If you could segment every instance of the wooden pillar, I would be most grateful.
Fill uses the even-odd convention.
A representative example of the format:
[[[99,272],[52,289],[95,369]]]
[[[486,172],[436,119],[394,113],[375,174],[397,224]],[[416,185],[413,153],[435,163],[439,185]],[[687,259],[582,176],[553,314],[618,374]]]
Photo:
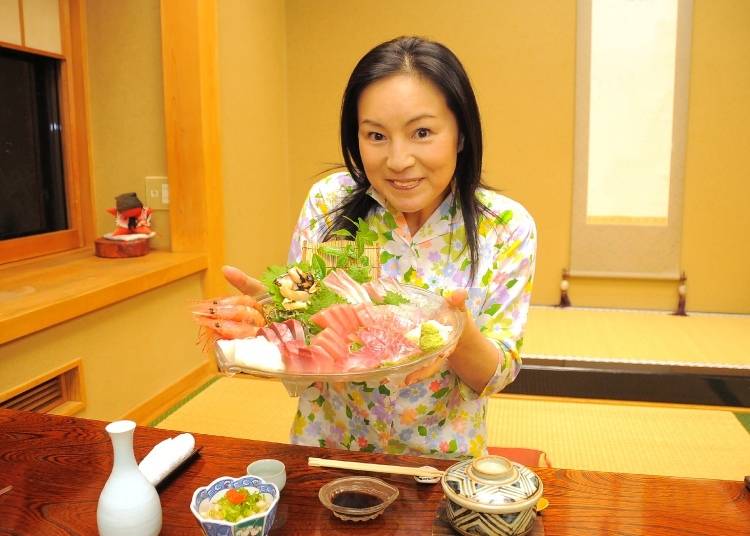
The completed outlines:
[[[170,218],[172,250],[176,252],[202,252],[207,255],[208,267],[204,275],[203,286],[205,296],[219,296],[225,288],[221,271],[224,253],[223,191],[219,118],[217,52],[217,0],[161,0],[162,56],[164,85],[165,123],[168,177],[170,192]]]

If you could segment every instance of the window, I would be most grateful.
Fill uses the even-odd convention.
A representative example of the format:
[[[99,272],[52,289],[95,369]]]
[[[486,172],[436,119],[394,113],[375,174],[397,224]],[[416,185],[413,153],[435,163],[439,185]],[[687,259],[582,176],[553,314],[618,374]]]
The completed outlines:
[[[67,213],[60,132],[59,98],[58,94],[59,60],[0,48],[0,170],[0,186],[4,194],[0,198],[0,241],[62,230],[67,228]]]
[[[81,248],[95,239],[90,178],[86,76],[85,2],[81,0],[61,0],[34,4],[36,9],[15,11],[16,19],[6,16],[0,30],[14,26],[16,40],[10,39],[8,32],[0,33],[0,189],[0,264]]]

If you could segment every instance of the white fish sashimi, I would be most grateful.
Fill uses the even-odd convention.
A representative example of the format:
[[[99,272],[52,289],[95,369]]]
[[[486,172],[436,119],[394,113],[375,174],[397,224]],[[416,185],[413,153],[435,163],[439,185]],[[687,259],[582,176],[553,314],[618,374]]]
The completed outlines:
[[[227,340],[221,340],[217,343],[224,355],[230,363],[241,366],[272,372],[285,370],[284,365],[279,347],[262,336],[251,338]]]
[[[373,302],[364,287],[353,279],[343,270],[337,269],[332,271],[323,279],[323,283],[334,292],[347,300],[350,304],[369,303]]]

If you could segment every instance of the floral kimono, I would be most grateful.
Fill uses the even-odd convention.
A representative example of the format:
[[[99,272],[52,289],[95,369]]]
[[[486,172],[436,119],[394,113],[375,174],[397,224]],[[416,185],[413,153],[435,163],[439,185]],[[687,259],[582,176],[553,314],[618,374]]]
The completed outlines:
[[[493,216],[480,216],[478,223],[478,264],[474,281],[470,282],[470,260],[461,210],[451,192],[413,237],[402,213],[397,212],[371,187],[368,193],[378,204],[366,219],[369,226],[378,233],[382,276],[393,276],[404,282],[437,292],[459,288],[468,289],[467,306],[480,330],[498,348],[498,363],[495,373],[481,393],[475,392],[452,371],[447,362],[432,376],[407,387],[390,379],[377,382],[315,383],[302,392],[290,435],[291,443],[343,449],[456,458],[486,454],[486,405],[488,396],[501,390],[516,378],[521,366],[519,353],[530,300],[536,248],[536,231],[533,219],[520,204],[500,194],[483,189],[477,190],[477,199],[492,211]],[[329,213],[353,188],[354,182],[348,173],[336,173],[316,183],[309,193],[295,229],[288,262],[301,261],[303,243],[317,243],[331,220]]]

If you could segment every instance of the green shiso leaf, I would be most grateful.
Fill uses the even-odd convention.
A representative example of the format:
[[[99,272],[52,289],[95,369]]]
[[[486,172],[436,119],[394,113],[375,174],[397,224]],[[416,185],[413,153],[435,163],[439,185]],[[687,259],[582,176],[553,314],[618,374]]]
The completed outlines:
[[[279,288],[275,283],[275,280],[279,277],[287,273],[289,267],[275,265],[268,267],[261,277],[261,280],[274,301],[275,302],[280,303],[283,298],[280,293]]]
[[[313,254],[311,263],[312,267],[312,273],[314,277],[317,281],[321,281],[327,274],[327,270],[325,262],[321,256],[317,254]]]

